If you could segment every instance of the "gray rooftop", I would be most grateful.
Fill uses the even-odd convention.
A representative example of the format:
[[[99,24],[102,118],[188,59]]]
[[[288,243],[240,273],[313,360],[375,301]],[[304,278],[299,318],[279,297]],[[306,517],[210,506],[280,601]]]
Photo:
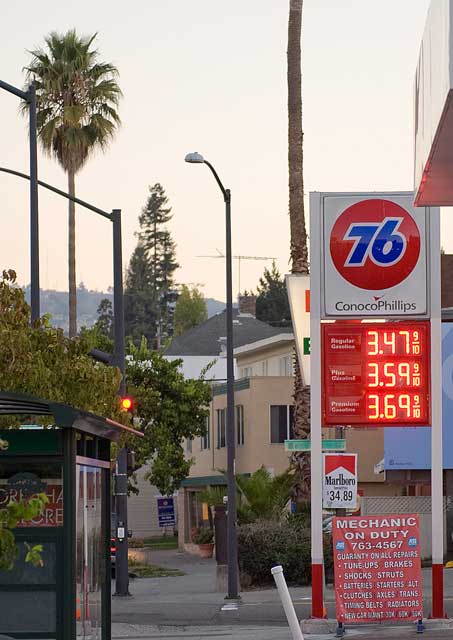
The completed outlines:
[[[170,345],[164,355],[181,356],[216,356],[220,354],[222,347],[222,337],[226,341],[226,310],[213,316],[204,322],[194,327],[178,337],[174,337]],[[240,314],[238,309],[233,309],[233,337],[234,347],[238,347],[271,337],[279,334],[292,331],[292,327],[273,327],[248,314]]]

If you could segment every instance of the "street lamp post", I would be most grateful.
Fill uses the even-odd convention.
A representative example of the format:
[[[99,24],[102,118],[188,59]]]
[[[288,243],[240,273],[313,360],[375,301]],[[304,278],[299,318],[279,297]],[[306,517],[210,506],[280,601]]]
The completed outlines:
[[[234,416],[234,365],[233,342],[233,315],[232,292],[232,262],[231,239],[231,194],[229,189],[225,189],[214,167],[198,152],[186,154],[185,161],[189,163],[206,164],[211,171],[223,195],[225,204],[226,224],[226,307],[227,359],[227,443],[227,492],[228,496],[227,513],[228,592],[227,599],[238,599],[237,535],[236,525],[237,515],[235,469],[235,439]]]
[[[36,104],[36,92],[34,84],[31,84],[26,92],[19,89],[5,82],[0,80],[0,89],[3,89],[28,103],[29,107],[29,138],[30,160],[30,250],[30,287],[31,319],[32,325],[40,318],[40,290],[39,267],[39,233],[38,200],[37,157],[37,127]]]
[[[124,395],[125,389],[125,349],[124,326],[124,303],[123,288],[122,265],[122,244],[121,221],[121,210],[115,209],[109,213],[77,197],[71,195],[41,180],[36,180],[38,185],[59,195],[111,221],[112,222],[113,242],[113,268],[114,302],[114,352],[113,361],[106,361],[106,364],[115,364],[120,369],[122,376],[121,386],[119,391],[120,395]],[[0,167],[0,172],[16,176],[31,182],[31,176],[5,167]]]

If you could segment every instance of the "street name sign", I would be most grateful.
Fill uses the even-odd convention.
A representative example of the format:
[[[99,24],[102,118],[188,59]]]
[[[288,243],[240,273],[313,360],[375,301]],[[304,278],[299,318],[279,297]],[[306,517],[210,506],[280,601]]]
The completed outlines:
[[[323,453],[323,508],[328,509],[340,509],[355,510],[357,506],[357,454],[353,453]]]
[[[284,447],[286,451],[311,451],[311,441],[308,439],[294,439],[292,440],[285,440]],[[323,439],[322,442],[322,446],[324,450],[329,451],[346,451],[346,439]]]

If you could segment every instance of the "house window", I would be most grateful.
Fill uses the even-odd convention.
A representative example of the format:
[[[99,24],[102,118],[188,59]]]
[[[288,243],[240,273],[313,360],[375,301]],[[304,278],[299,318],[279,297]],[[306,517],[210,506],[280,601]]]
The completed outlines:
[[[288,356],[281,357],[280,360],[280,376],[291,376],[292,374],[292,370],[291,361],[292,359],[290,355],[286,355]]]
[[[266,360],[262,362],[262,375],[264,376],[268,376],[268,361]]]
[[[186,441],[186,449],[187,453],[192,453],[192,440],[191,438],[187,438]]]
[[[236,408],[236,423],[237,441],[237,445],[244,445],[244,409],[243,405],[236,405],[235,410]]]
[[[285,439],[294,439],[293,428],[293,406],[287,405],[270,405],[270,443],[284,443]]]
[[[205,450],[210,449],[210,416],[206,416],[205,419],[205,429],[204,434],[201,438],[201,450]]]
[[[242,369],[242,376],[243,378],[247,378],[252,376],[252,367],[245,367],[243,368]]]
[[[217,409],[217,447],[218,449],[222,448],[226,446],[226,409]]]

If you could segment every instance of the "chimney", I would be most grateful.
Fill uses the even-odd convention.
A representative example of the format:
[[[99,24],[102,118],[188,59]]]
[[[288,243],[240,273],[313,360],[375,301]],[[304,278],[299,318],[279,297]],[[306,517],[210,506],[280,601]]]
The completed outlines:
[[[243,315],[246,314],[251,316],[256,317],[256,295],[239,295],[238,300],[239,314]]]

